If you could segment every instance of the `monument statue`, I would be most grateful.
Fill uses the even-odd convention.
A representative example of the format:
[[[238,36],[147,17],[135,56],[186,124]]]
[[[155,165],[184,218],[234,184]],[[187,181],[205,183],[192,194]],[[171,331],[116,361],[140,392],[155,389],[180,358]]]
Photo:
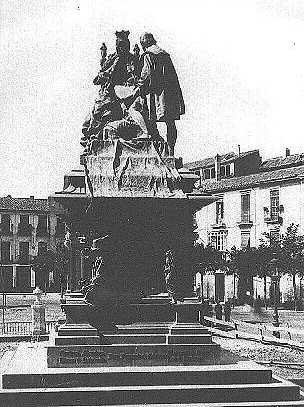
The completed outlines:
[[[100,140],[113,139],[134,140],[150,138],[162,146],[163,140],[158,131],[157,122],[165,122],[167,129],[168,156],[174,156],[174,148],[177,137],[177,131],[175,123],[185,111],[184,102],[177,75],[169,54],[157,46],[154,36],[148,32],[141,36],[140,41],[144,52],[140,58],[140,51],[137,43],[133,49],[133,54],[130,50],[129,31],[116,32],[116,52],[107,56],[107,46],[103,43],[100,49],[101,53],[100,65],[101,69],[93,81],[94,85],[100,86],[99,96],[95,101],[93,108],[83,124],[81,144],[85,149],[85,155],[96,152]]]
[[[167,292],[172,303],[177,303],[177,300],[181,298],[180,297],[178,291],[178,277],[173,255],[172,250],[167,250],[165,256],[165,265],[164,269],[165,281]]]
[[[185,107],[182,93],[176,71],[169,54],[158,46],[153,34],[149,33],[144,33],[140,38],[140,42],[144,52],[141,58],[141,71],[140,76],[135,94],[140,94],[145,98],[145,102],[148,109],[151,126],[152,134],[158,134],[156,122],[165,122],[167,129],[167,141],[169,148],[169,155],[174,157],[174,148],[177,137],[177,132],[175,120],[179,120],[181,115],[185,113]]]
[[[126,258],[122,260],[119,255],[120,248],[120,244],[114,236],[108,234],[99,238],[93,240],[91,251],[93,255],[91,273],[92,277],[90,283],[82,288],[82,291],[85,296],[85,300],[90,306],[90,310],[88,314],[90,323],[100,331],[104,330],[109,331],[117,330],[115,324],[120,323],[125,323],[133,321],[131,313],[128,312],[128,306],[131,300],[138,299],[140,292],[135,285],[132,290],[124,280],[122,267],[128,262]]]
[[[107,46],[103,43],[101,49],[101,68],[97,75],[93,81],[94,85],[100,85],[99,96],[95,101],[93,108],[83,124],[81,144],[85,149],[86,155],[97,150],[98,140],[113,139],[120,138],[126,140],[130,140],[141,136],[145,138],[149,137],[144,117],[143,106],[139,98],[135,98],[133,102],[127,106],[125,102],[134,92],[134,87],[138,80],[139,68],[139,47],[134,46],[134,54],[130,53],[129,31],[116,32],[116,52],[107,56]]]
[[[190,294],[192,287],[191,251],[193,240],[193,213],[204,205],[193,189],[198,176],[182,168],[182,160],[174,158],[174,149],[177,133],[175,123],[184,112],[184,102],[177,75],[169,54],[157,46],[154,35],[146,33],[141,36],[140,41],[143,51],[142,56],[138,44],[131,48],[128,31],[116,31],[115,52],[109,53],[105,42],[100,46],[100,68],[92,83],[99,87],[98,96],[90,113],[83,124],[81,144],[85,148],[79,160],[84,167],[83,174],[72,172],[65,177],[64,189],[58,198],[68,210],[70,236],[65,239],[71,249],[70,276],[74,276],[75,259],[79,251],[75,244],[75,234],[87,235],[88,248],[95,236],[103,236],[95,241],[95,249],[86,256],[85,250],[81,250],[81,277],[92,280],[83,288],[85,313],[78,316],[74,314],[76,308],[65,304],[65,308],[72,318],[87,319],[100,331],[115,329],[116,323],[127,323],[137,318],[151,318],[145,314],[149,310],[142,306],[141,298],[154,292],[161,293],[165,284],[173,304]],[[160,137],[157,125],[161,121],[167,124],[167,141]],[[164,247],[171,248],[167,252],[164,270]],[[169,314],[173,311],[168,307]]]

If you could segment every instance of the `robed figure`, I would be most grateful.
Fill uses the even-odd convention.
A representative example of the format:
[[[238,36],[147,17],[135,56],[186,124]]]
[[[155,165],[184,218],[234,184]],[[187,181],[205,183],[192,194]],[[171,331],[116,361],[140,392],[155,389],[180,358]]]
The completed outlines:
[[[169,154],[173,156],[177,136],[177,132],[175,124],[175,120],[179,120],[181,115],[185,113],[185,107],[182,93],[177,74],[169,54],[157,45],[153,35],[149,33],[146,33],[141,36],[140,41],[144,51],[141,57],[141,72],[138,85],[140,90],[141,95],[145,97],[146,106],[149,114],[150,129],[153,137],[158,133],[156,122],[165,122],[167,126],[167,141],[169,149]]]

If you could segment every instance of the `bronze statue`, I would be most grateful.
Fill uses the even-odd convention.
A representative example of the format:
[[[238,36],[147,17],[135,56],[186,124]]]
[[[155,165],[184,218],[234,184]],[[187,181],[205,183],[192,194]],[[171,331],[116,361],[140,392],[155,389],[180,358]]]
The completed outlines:
[[[133,94],[135,84],[137,84],[139,71],[139,47],[134,46],[134,54],[130,53],[129,31],[116,32],[116,53],[107,56],[107,46],[103,43],[101,49],[101,68],[97,76],[94,78],[93,83],[100,86],[99,96],[95,101],[93,108],[83,124],[81,144],[85,149],[85,153],[89,153],[93,152],[100,139],[106,139],[121,138],[125,140],[129,140],[140,137],[148,138],[148,132],[143,114],[143,105],[138,98],[130,104],[127,103],[128,97]]]
[[[167,250],[165,256],[165,268],[164,266],[165,282],[167,291],[172,303],[177,303],[178,297],[178,292],[177,281],[178,283],[176,268],[173,256],[172,250]]]
[[[143,96],[149,113],[149,119],[151,135],[158,137],[157,122],[165,122],[167,129],[167,141],[169,149],[169,155],[174,156],[174,149],[177,137],[177,132],[175,120],[179,120],[181,115],[185,113],[185,107],[182,93],[177,75],[173,64],[169,54],[158,46],[152,33],[144,33],[140,38],[140,42],[144,52],[141,58],[141,71],[137,89],[134,94]]]

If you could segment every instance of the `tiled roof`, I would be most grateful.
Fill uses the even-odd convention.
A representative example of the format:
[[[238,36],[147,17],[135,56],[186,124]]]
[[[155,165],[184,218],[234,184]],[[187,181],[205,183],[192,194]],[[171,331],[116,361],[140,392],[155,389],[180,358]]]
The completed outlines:
[[[184,164],[184,167],[187,168],[191,168],[208,167],[214,165],[215,156],[211,157],[208,157],[202,160],[192,162]],[[235,153],[234,152],[230,152],[223,155],[219,155],[219,158],[221,162],[228,158],[228,159],[234,157],[235,155]]]
[[[232,190],[244,189],[260,185],[261,184],[268,184],[272,182],[280,181],[300,177],[304,177],[304,165],[296,167],[279,169],[271,171],[257,173],[244,176],[227,178],[217,181],[213,179],[211,180],[203,180],[200,189],[201,192],[206,192],[210,193],[221,192]]]
[[[259,150],[252,150],[250,151],[242,152],[239,154],[233,153],[235,152],[230,152],[223,155],[219,155],[219,160],[221,164],[232,162],[240,158],[243,158],[249,155],[259,153]],[[210,166],[214,165],[215,157],[213,156],[214,157],[209,157],[205,159],[188,163],[184,164],[184,167],[189,169],[202,168],[210,167]]]
[[[46,199],[21,198],[14,198],[9,195],[5,197],[0,197],[0,210],[17,211],[45,211],[45,212],[50,210],[48,202],[48,200]]]
[[[267,171],[271,169],[288,167],[293,166],[303,165],[304,163],[304,155],[303,153],[301,154],[295,154],[285,157],[277,157],[266,160],[262,163],[261,167],[261,171]]]

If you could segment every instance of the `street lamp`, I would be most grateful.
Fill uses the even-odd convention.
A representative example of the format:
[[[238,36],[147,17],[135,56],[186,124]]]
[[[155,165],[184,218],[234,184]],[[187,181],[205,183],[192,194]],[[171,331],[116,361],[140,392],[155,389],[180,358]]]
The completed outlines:
[[[0,266],[1,277],[2,295],[2,333],[5,333],[5,314],[6,298],[5,294],[4,277],[4,270],[2,262],[2,255],[0,254],[1,255]],[[2,232],[1,228],[1,224],[0,226],[0,249],[2,249],[2,236],[1,232]]]
[[[279,327],[280,323],[279,322],[278,305],[279,295],[279,282],[280,278],[278,270],[278,264],[279,260],[274,256],[274,257],[270,262],[270,266],[271,266],[274,273],[272,276],[272,280],[274,291],[274,307],[273,320],[273,324],[275,327]],[[281,336],[280,335],[279,331],[275,331],[274,330],[273,335],[279,338]]]
[[[86,246],[87,242],[86,236],[85,236],[79,235],[81,236],[77,236],[79,248],[80,248],[80,279],[83,280],[84,278],[84,250]]]

